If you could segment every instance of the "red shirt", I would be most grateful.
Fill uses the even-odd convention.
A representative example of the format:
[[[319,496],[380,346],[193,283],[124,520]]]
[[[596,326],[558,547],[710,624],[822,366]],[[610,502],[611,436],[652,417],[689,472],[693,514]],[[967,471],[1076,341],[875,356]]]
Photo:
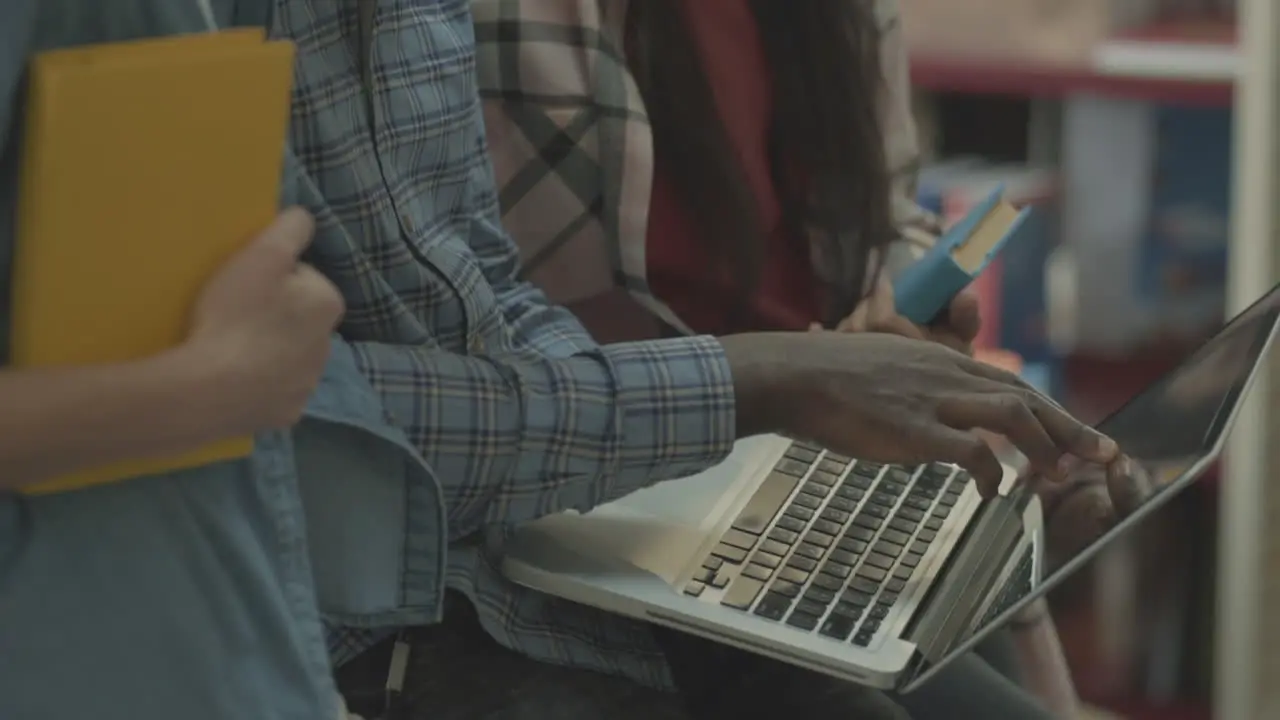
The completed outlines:
[[[780,202],[771,178],[768,139],[772,101],[772,89],[761,40],[748,0],[689,0],[681,4],[703,59],[703,66],[731,142],[758,207],[759,218],[766,235],[760,282],[750,303],[764,329],[803,329],[819,316],[818,291],[806,241],[782,231]],[[714,262],[715,256],[698,238],[699,226],[683,205],[675,188],[666,181],[666,170],[660,156],[656,163],[646,242],[647,274],[652,291],[698,333],[723,334],[731,330],[725,323],[734,306],[735,286],[725,274],[733,269],[732,263]]]

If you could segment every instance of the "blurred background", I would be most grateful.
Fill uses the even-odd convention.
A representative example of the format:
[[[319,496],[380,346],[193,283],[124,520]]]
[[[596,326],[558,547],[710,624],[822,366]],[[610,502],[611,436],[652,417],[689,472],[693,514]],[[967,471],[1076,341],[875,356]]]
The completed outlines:
[[[981,279],[987,347],[1017,353],[1026,376],[1088,419],[1099,420],[1277,281],[1275,218],[1280,195],[1275,176],[1280,120],[1276,112],[1280,0],[900,0],[912,54],[917,113],[927,160],[919,188],[921,202],[946,216],[956,216],[1001,181],[1011,198],[1043,206],[1035,239],[1006,249],[999,267]],[[1280,718],[1280,662],[1280,626],[1267,618],[1280,612],[1280,566],[1264,532],[1275,501],[1266,481],[1280,464],[1278,419],[1280,376],[1274,366],[1244,416],[1224,465],[1056,594],[1052,603],[1079,689],[1091,704],[1125,718],[1167,720]]]

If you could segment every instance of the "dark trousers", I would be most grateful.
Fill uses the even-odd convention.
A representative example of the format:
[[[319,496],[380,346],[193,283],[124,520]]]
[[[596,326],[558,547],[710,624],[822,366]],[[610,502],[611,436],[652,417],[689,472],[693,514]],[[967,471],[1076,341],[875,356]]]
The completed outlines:
[[[598,673],[539,663],[499,646],[482,630],[469,603],[459,596],[450,595],[443,624],[410,632],[412,650],[404,697],[405,712],[399,720],[582,720],[605,717],[611,720],[716,720],[720,718],[765,718],[784,713],[854,720],[941,720],[988,718],[1007,720],[1048,720],[1052,717],[1015,684],[977,655],[961,658],[921,689],[906,696],[893,696],[675,631],[655,627],[655,635],[669,662],[680,692],[666,693]],[[338,670],[338,683],[352,711],[369,718],[379,717],[390,649],[388,641]],[[1012,657],[993,644],[987,651],[996,661]]]

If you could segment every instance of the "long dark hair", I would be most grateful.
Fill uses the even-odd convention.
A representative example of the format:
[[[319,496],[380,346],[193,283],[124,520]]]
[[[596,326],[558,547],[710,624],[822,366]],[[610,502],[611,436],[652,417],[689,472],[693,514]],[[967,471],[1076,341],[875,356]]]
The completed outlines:
[[[870,0],[750,0],[772,76],[774,98],[769,141],[774,183],[780,194],[785,226],[797,240],[819,239],[823,265],[831,271],[823,322],[830,326],[849,313],[864,295],[871,249],[885,245],[893,237],[889,178],[879,109],[884,83],[879,52],[879,31]],[[684,2],[707,2],[711,0],[630,0],[626,23],[630,65],[647,106],[658,156],[712,251],[734,274],[740,300],[732,324],[745,331],[755,320],[745,305],[760,279],[765,237],[750,190],[724,128],[699,53],[680,6]]]

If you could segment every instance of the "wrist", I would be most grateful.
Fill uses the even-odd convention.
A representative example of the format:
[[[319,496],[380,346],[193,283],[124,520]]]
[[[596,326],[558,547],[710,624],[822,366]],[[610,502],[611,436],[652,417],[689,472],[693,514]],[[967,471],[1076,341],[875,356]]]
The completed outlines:
[[[183,408],[180,423],[184,434],[194,443],[210,442],[254,430],[243,416],[242,404],[236,401],[242,390],[235,364],[227,353],[190,343],[187,343],[152,358],[153,371],[162,379],[162,383]]]
[[[786,430],[790,404],[786,388],[788,368],[776,348],[777,343],[771,334],[754,333],[721,337],[720,341],[732,377],[735,399],[737,437],[744,437]]]

